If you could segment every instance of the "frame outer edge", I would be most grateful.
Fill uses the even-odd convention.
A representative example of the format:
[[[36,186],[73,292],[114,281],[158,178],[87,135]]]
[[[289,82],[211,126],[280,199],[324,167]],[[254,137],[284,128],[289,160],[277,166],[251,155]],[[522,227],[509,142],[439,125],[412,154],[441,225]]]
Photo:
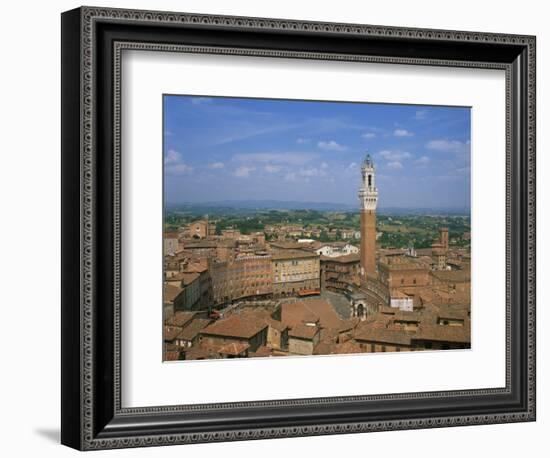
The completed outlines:
[[[81,433],[82,404],[81,365],[83,360],[81,352],[82,327],[81,314],[82,309],[81,296],[81,147],[81,69],[80,65],[82,48],[80,40],[81,14],[79,8],[63,13],[61,19],[62,28],[61,33],[61,108],[61,173],[62,177],[61,192],[61,256],[62,260],[61,275],[61,352],[61,443],[76,449],[82,450]]]
[[[390,27],[350,24],[318,23],[306,21],[237,17],[86,7],[82,7],[79,11],[79,39],[81,63],[79,74],[81,87],[79,111],[82,160],[80,174],[82,182],[81,198],[82,232],[82,262],[78,264],[81,269],[82,316],[75,323],[78,327],[78,344],[82,357],[77,367],[81,410],[79,420],[79,449],[117,448],[217,441],[261,439],[265,438],[407,429],[525,421],[535,420],[535,356],[534,337],[535,315],[535,229],[534,225],[535,209],[535,40],[532,36]],[[528,403],[524,412],[491,415],[459,416],[439,418],[420,418],[413,420],[343,424],[289,428],[273,428],[198,434],[164,434],[156,436],[126,437],[110,439],[95,439],[93,431],[93,352],[92,343],[93,279],[92,275],[93,257],[93,208],[94,200],[93,151],[93,114],[94,108],[93,71],[94,35],[93,28],[95,19],[102,20],[148,24],[167,23],[243,29],[290,29],[295,31],[313,33],[318,32],[372,36],[465,42],[484,42],[505,45],[523,46],[528,50],[527,97],[528,138],[527,143],[528,167],[526,175],[528,180],[528,195],[525,201],[528,209],[528,238],[526,246],[528,254],[527,298],[528,362],[526,370]],[[66,147],[62,155],[66,158]],[[69,247],[64,240],[64,248]]]

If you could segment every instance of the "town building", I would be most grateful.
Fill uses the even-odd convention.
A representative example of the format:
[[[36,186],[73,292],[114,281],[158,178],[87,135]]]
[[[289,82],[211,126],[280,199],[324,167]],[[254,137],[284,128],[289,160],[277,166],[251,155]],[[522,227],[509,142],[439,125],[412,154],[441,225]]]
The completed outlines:
[[[197,308],[201,297],[200,278],[200,274],[194,272],[186,273],[184,272],[179,274],[175,277],[180,284],[180,287],[184,292],[178,296],[178,300],[174,300],[174,311],[189,311]],[[174,279],[172,278],[167,286],[170,286]]]
[[[163,288],[163,304],[164,308],[170,309],[170,314],[174,313],[176,309],[183,309],[182,303],[183,304],[185,300],[184,290],[180,286],[174,285],[168,283],[164,283]]]
[[[433,243],[432,246],[433,270],[447,270],[447,261],[446,259],[447,255],[447,251],[444,244],[440,243]]]
[[[214,240],[195,240],[191,241],[184,241],[184,249],[192,254],[193,257],[200,258],[215,258],[217,254],[218,242]]]
[[[210,235],[209,230],[210,227],[208,221],[204,220],[200,220],[194,222],[189,225],[189,236],[196,239],[202,239],[206,238]]]
[[[402,311],[413,311],[413,298],[409,296],[398,290],[395,290],[390,297],[390,307],[397,308]]]
[[[443,249],[446,253],[449,249],[449,229],[446,227],[441,227],[439,230],[439,242],[442,246]]]
[[[164,255],[173,255],[180,251],[182,248],[179,241],[179,236],[177,232],[163,232],[163,251]]]
[[[272,254],[271,258],[272,262],[272,272],[273,294],[277,296],[285,296],[294,295],[303,290],[319,290],[320,286],[320,257],[315,253],[299,250],[281,250]]]
[[[288,350],[290,354],[301,355],[312,355],[315,347],[317,346],[320,340],[320,328],[316,326],[299,325],[290,328],[288,335]]]
[[[331,242],[327,243],[321,243],[319,247],[313,250],[319,255],[327,257],[337,257],[344,256],[352,254],[358,254],[360,251],[360,249],[354,245],[346,242]]]
[[[249,344],[247,350],[254,351],[259,347],[266,345],[268,329],[268,325],[264,320],[244,319],[236,314],[215,322],[203,329],[200,334],[200,341],[202,345],[211,346],[222,346],[232,343],[242,343]]]
[[[389,289],[390,295],[393,294],[395,289],[404,288],[415,288],[424,287],[431,284],[430,270],[430,266],[416,258],[404,257],[386,257],[379,262],[379,277],[382,284]]]
[[[340,293],[345,293],[349,285],[351,278],[356,277],[360,275],[360,258],[359,254],[350,254],[345,256],[333,257],[329,257],[321,256],[320,260],[321,278],[321,288]]]
[[[271,257],[267,255],[261,256],[249,256],[227,261],[222,261],[214,260],[210,265],[210,273],[212,281],[213,297],[214,304],[218,305],[231,303],[234,301],[246,298],[264,298],[273,294],[272,264]]]

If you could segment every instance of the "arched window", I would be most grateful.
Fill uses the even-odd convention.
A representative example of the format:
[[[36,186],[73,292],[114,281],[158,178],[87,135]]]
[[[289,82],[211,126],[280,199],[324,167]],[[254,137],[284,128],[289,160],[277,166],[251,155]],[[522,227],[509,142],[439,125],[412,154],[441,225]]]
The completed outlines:
[[[372,186],[372,175],[369,174],[368,177],[368,185],[369,187]]]

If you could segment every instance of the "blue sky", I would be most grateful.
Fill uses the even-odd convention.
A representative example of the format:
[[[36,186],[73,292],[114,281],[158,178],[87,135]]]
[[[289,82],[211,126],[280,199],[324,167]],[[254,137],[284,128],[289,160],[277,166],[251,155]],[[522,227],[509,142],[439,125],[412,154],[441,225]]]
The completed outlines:
[[[379,196],[379,207],[470,207],[470,108],[450,107],[233,98],[164,95],[164,145],[165,199],[167,203],[206,202],[225,200],[272,200],[356,204],[361,162],[368,151],[374,158]]]

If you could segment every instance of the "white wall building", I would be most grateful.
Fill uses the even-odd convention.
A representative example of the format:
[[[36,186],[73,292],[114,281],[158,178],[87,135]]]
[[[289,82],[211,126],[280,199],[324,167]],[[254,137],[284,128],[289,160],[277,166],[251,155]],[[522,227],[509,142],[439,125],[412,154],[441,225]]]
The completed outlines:
[[[357,253],[359,253],[359,248],[349,243],[340,243],[336,242],[334,243],[329,243],[325,244],[317,249],[316,253],[322,256],[331,257],[337,257]]]
[[[397,308],[402,311],[413,311],[413,299],[405,294],[400,292],[396,292],[391,295],[390,302],[390,306],[393,308]]]

